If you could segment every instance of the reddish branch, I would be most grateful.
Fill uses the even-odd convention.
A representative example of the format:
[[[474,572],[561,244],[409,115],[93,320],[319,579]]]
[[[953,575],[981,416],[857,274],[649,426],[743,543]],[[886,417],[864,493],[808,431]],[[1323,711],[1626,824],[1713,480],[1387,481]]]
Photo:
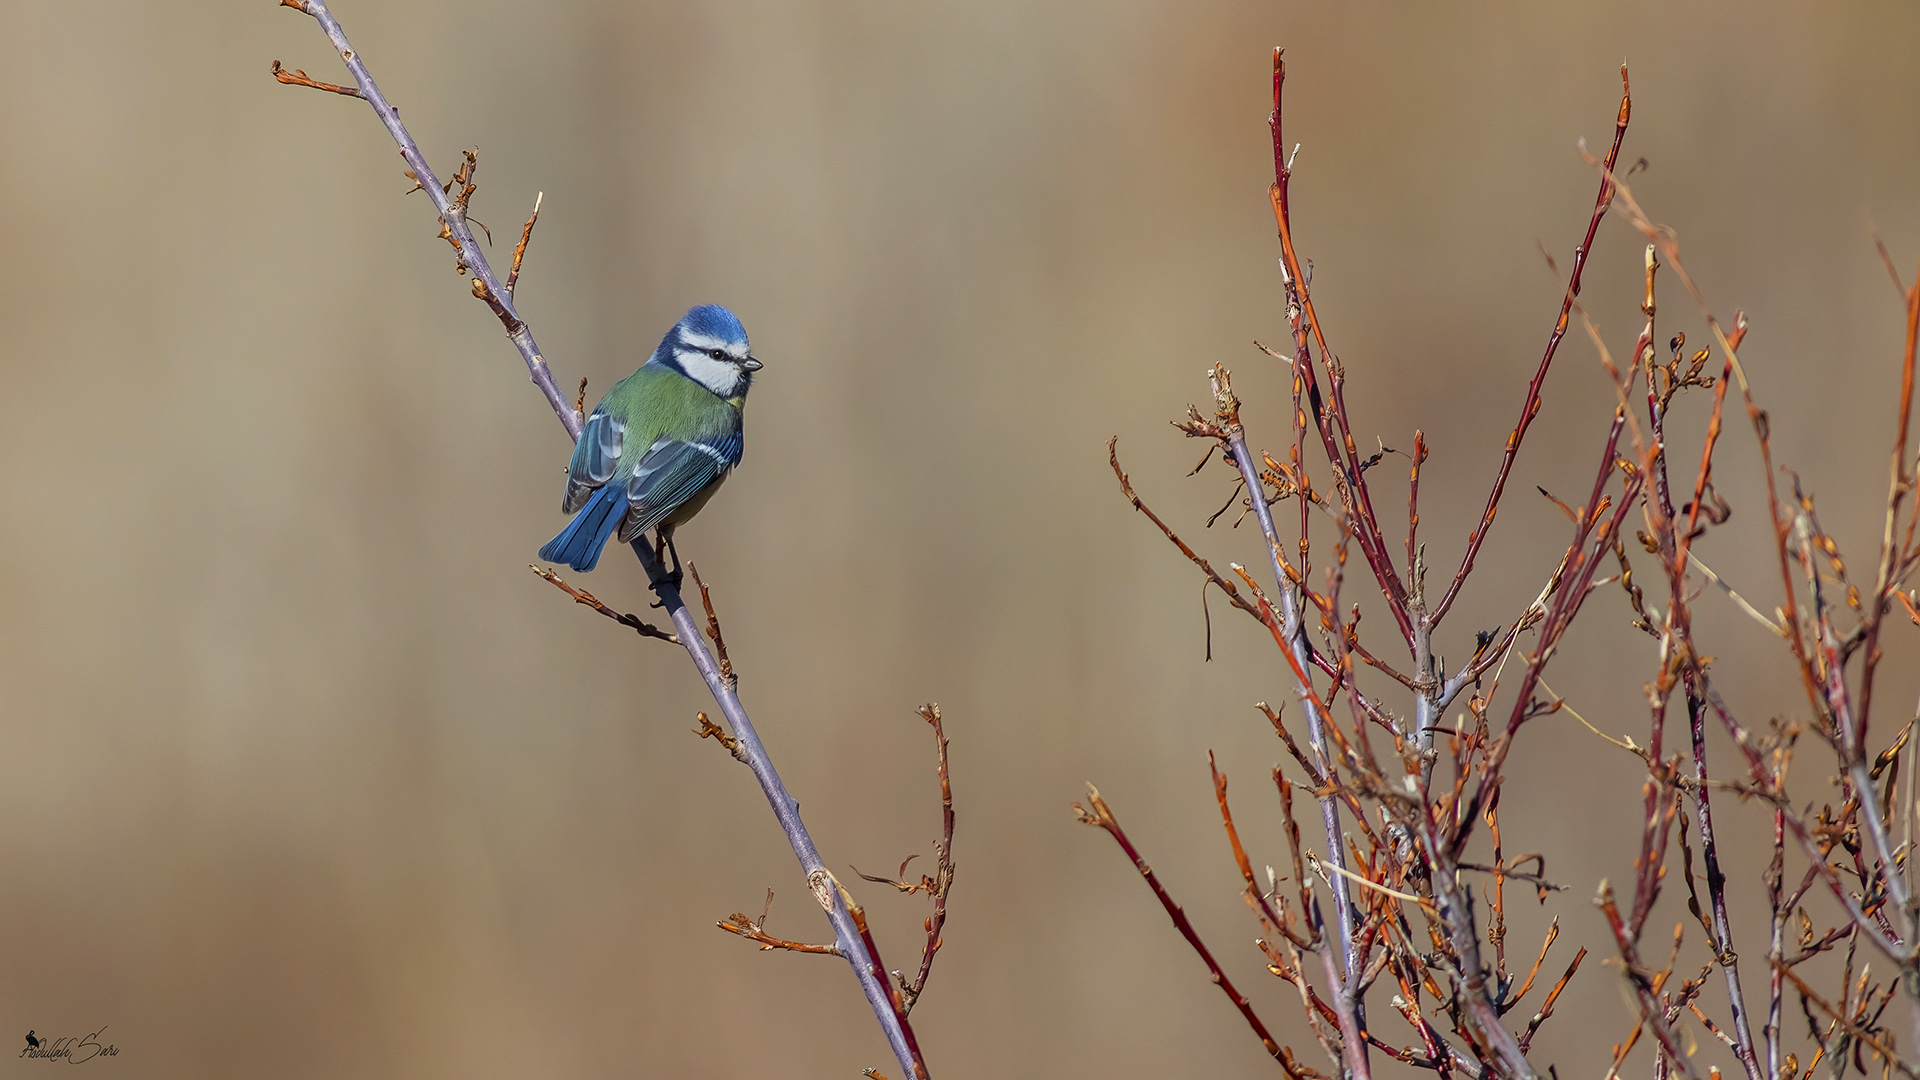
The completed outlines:
[[[1877,857],[1870,869],[1854,850],[1855,871],[1871,895],[1880,892],[1902,923],[1896,931],[1878,906],[1855,894],[1827,862],[1825,848],[1784,797],[1783,779],[1708,685],[1703,667],[1688,645],[1685,661],[1688,679],[1726,726],[1747,759],[1757,788],[1771,797],[1779,809],[1776,824],[1793,833],[1817,873],[1848,913],[1854,931],[1897,963],[1908,986],[1916,1027],[1920,1031],[1920,999],[1911,991],[1920,981],[1913,944],[1920,927],[1887,826],[1866,760],[1866,718],[1854,702],[1870,695],[1878,645],[1865,649],[1858,695],[1849,689],[1844,668],[1851,650],[1837,641],[1811,548],[1816,541],[1837,575],[1844,572],[1830,539],[1821,535],[1809,501],[1801,497],[1797,513],[1784,514],[1773,475],[1768,418],[1756,405],[1736,352],[1746,326],[1738,317],[1733,335],[1726,335],[1679,259],[1678,245],[1671,232],[1652,224],[1617,177],[1624,216],[1660,251],[1702,311],[1727,357],[1726,372],[1739,381],[1765,467],[1776,552],[1784,585],[1781,625],[1812,705],[1817,730],[1832,743],[1852,793],[1845,812]],[[1905,462],[1914,376],[1916,331],[1920,331],[1920,285],[1905,294],[1908,333],[1902,359],[1901,395],[1881,551],[1881,575],[1853,639],[1863,643],[1875,635],[1891,599],[1883,589],[1910,570],[1916,558],[1910,529],[1904,538],[1895,529],[1900,507],[1912,483]],[[1796,597],[1791,540],[1801,537],[1797,559],[1806,566],[1813,609],[1810,618],[1802,615]],[[1708,443],[1686,533],[1679,538],[1681,557],[1695,532],[1712,445]],[[1779,977],[1775,975],[1769,1017],[1769,1058],[1777,1055]],[[1778,934],[1771,953],[1779,963]]]
[[[1294,247],[1290,217],[1289,193],[1291,170],[1282,130],[1282,94],[1286,70],[1281,50],[1275,49],[1273,59],[1273,110],[1269,119],[1276,177],[1269,194],[1279,233],[1290,324],[1295,345],[1294,376],[1309,398],[1314,414],[1312,418],[1330,462],[1342,478],[1337,487],[1355,527],[1356,538],[1404,638],[1412,645],[1415,633],[1407,592],[1391,563],[1373,511],[1367,483],[1356,452],[1342,392],[1344,376],[1326,345],[1321,322],[1313,306],[1309,283]],[[1327,364],[1334,400],[1331,415],[1322,399],[1308,342],[1309,333],[1318,344],[1323,362]]]
[[[890,885],[903,894],[924,893],[933,900],[933,912],[924,924],[926,938],[917,975],[909,982],[899,970],[892,973],[900,985],[903,1015],[910,1013],[924,989],[936,954],[943,944],[942,932],[946,918],[946,903],[955,872],[952,854],[954,815],[948,768],[948,743],[943,730],[938,705],[930,703],[919,708],[918,713],[930,726],[935,736],[937,755],[937,772],[941,787],[943,838],[935,842],[936,866],[934,875],[922,875],[917,881],[909,882],[904,875],[913,856],[901,864],[897,877],[892,879],[855,872],[866,881]]]
[[[946,918],[947,898],[956,872],[951,853],[955,820],[948,768],[948,743],[941,725],[941,715],[937,705],[930,703],[920,708],[920,714],[932,728],[937,748],[937,770],[941,790],[943,837],[936,845],[936,873],[932,878],[923,877],[918,886],[933,898],[933,912],[925,923],[926,939],[919,968],[914,979],[903,987],[903,1014],[909,1013],[924,989],[936,954],[943,943],[942,932]]]
[[[1255,1013],[1246,997],[1237,990],[1193,928],[1180,907],[1170,896],[1141,856],[1095,788],[1088,784],[1088,806],[1075,802],[1073,808],[1077,819],[1085,824],[1101,827],[1111,835],[1149,886],[1178,930],[1207,966],[1213,981],[1235,1005],[1269,1054],[1277,1060],[1286,1061],[1281,1048]]]
[[[1506,969],[1507,881],[1530,881],[1544,902],[1549,883],[1505,854],[1498,811],[1504,766],[1527,722],[1562,708],[1543,677],[1608,564],[1616,564],[1638,626],[1658,642],[1646,747],[1624,743],[1648,768],[1631,907],[1624,915],[1606,887],[1599,900],[1640,1013],[1633,1033],[1617,1047],[1612,1078],[1645,1032],[1656,1040],[1655,1077],[1695,1076],[1678,1024],[1689,1013],[1739,1060],[1745,1080],[1806,1080],[1822,1057],[1864,1071],[1863,1047],[1910,1076],[1879,1020],[1899,985],[1907,986],[1920,1032],[1920,913],[1905,881],[1907,850],[1892,841],[1895,795],[1907,734],[1875,756],[1868,742],[1868,715],[1885,614],[1898,600],[1920,624],[1920,610],[1900,588],[1920,563],[1920,502],[1909,442],[1920,314],[1920,286],[1904,287],[1907,338],[1880,556],[1872,589],[1857,589],[1797,480],[1789,501],[1773,476],[1769,426],[1738,361],[1746,320],[1725,333],[1681,264],[1671,232],[1650,224],[1615,170],[1632,107],[1627,78],[1585,237],[1576,252],[1558,316],[1458,569],[1437,604],[1426,608],[1418,530],[1425,435],[1416,431],[1409,471],[1404,573],[1392,564],[1364,473],[1392,450],[1361,458],[1345,404],[1345,372],[1328,348],[1289,216],[1290,158],[1280,131],[1284,68],[1276,57],[1271,128],[1276,183],[1271,188],[1291,338],[1292,404],[1293,443],[1286,461],[1250,452],[1226,370],[1214,366],[1214,415],[1193,410],[1176,426],[1223,449],[1239,470],[1234,494],[1259,521],[1275,570],[1273,601],[1242,566],[1223,576],[1142,503],[1109,450],[1123,493],[1234,605],[1262,623],[1282,653],[1307,713],[1308,747],[1297,744],[1276,711],[1267,715],[1322,807],[1328,841],[1325,861],[1301,849],[1290,784],[1276,770],[1298,901],[1260,884],[1228,804],[1224,774],[1213,767],[1215,800],[1271,972],[1296,986],[1308,1023],[1340,1072],[1363,1077],[1367,1045],[1421,1068],[1531,1079],[1526,1052],[1586,954],[1578,953],[1518,1039],[1500,1021],[1535,985],[1558,924],[1515,995]],[[1536,600],[1508,625],[1480,635],[1469,661],[1445,676],[1432,637],[1471,574],[1540,401],[1544,380],[1576,310],[1600,346],[1618,401],[1586,501],[1556,502],[1573,524],[1571,540]],[[1811,730],[1836,750],[1841,804],[1802,813],[1784,786],[1798,725],[1778,721],[1764,734],[1743,726],[1714,689],[1693,628],[1693,566],[1788,642],[1812,707]],[[1692,544],[1731,513],[1712,478],[1729,384],[1737,381],[1758,439],[1784,593],[1778,622],[1760,614],[1694,558]],[[1775,859],[1763,877],[1773,915],[1764,1064],[1740,981],[1712,787],[1764,800],[1775,812]],[[1600,221],[1613,208],[1649,238],[1642,327],[1628,363],[1616,366],[1577,298]],[[1665,883],[1669,847],[1679,840],[1689,904],[1706,932],[1714,963],[1674,981],[1683,937],[1657,973],[1637,951]],[[1710,348],[1683,354],[1684,335],[1674,334],[1663,362],[1656,332],[1655,272],[1668,265],[1700,305],[1724,358],[1718,378],[1705,374]],[[1397,670],[1360,640],[1359,608],[1341,596],[1349,550],[1357,548],[1412,655],[1411,670]],[[1667,451],[1670,411],[1683,388],[1712,389],[1705,438],[1689,499],[1676,506]],[[1393,1005],[1419,1033],[1422,1047],[1391,1048],[1365,1029],[1365,991],[1384,973],[1400,988]],[[1819,1054],[1804,1069],[1781,1049],[1781,996],[1787,980],[1797,984]],[[1666,576],[1666,604],[1654,607],[1634,582],[1623,534],[1632,513],[1646,521],[1637,538]],[[1211,971],[1220,969],[1097,798],[1081,819],[1110,829]],[[1748,769],[1737,784],[1712,777],[1705,744],[1709,713],[1719,717]],[[1831,1006],[1790,969],[1844,945],[1846,972]],[[1365,694],[1355,676],[1371,666],[1413,694],[1411,725]],[[1853,975],[1853,949],[1862,939],[1893,961],[1899,975],[1881,988]],[[1817,881],[1847,913],[1842,924],[1818,933],[1801,904]],[[1691,765],[1665,747],[1668,709],[1676,691],[1685,695]],[[1332,469],[1332,494],[1316,492],[1303,455],[1311,427]],[[1336,893],[1340,938],[1336,952],[1310,886],[1309,869]],[[1309,556],[1314,510],[1330,518],[1338,538],[1323,570]],[[1716,963],[1725,977],[1732,1022],[1718,1022],[1700,997]],[[1298,499],[1300,533],[1296,552],[1277,534],[1269,505]],[[1809,865],[1798,890],[1784,890],[1785,836],[1791,832]],[[1222,986],[1291,1075],[1303,1075],[1229,983]],[[1484,931],[1460,871],[1491,873]],[[1491,865],[1462,861],[1481,820],[1494,843]],[[1317,952],[1330,988],[1325,998],[1308,985],[1299,951]],[[1422,997],[1439,1003],[1466,1053],[1430,1022]],[[1444,730],[1440,714],[1470,687],[1466,720]],[[1703,876],[1695,878],[1686,803],[1699,821]],[[1336,810],[1344,803],[1364,837],[1346,837]],[[1502,724],[1489,715],[1501,691],[1512,697]],[[1802,932],[1789,956],[1786,926],[1796,916]],[[1391,755],[1375,749],[1381,731],[1392,737]],[[1645,427],[1631,393],[1645,390]],[[1426,933],[1416,940],[1409,916],[1418,912]],[[1334,718],[1345,694],[1351,723]],[[1822,1035],[1815,1006],[1832,1018]],[[1519,672],[1501,685],[1509,659]]]
[[[1559,314],[1542,357],[1528,390],[1517,422],[1506,443],[1502,459],[1478,526],[1471,534],[1458,571],[1428,618],[1436,626],[1446,615],[1461,590],[1490,529],[1519,448],[1540,407],[1544,381],[1568,325],[1570,313],[1580,292],[1582,277],[1599,226],[1613,200],[1614,180],[1612,175],[1630,118],[1631,100],[1627,69],[1621,66],[1623,93],[1614,138],[1606,158],[1606,174],[1602,178],[1585,238],[1575,252],[1570,277]]]

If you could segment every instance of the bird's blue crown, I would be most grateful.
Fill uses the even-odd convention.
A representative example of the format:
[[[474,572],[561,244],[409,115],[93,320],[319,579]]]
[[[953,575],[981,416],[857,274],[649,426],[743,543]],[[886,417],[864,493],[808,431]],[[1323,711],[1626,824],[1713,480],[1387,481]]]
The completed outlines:
[[[685,349],[703,350],[717,346],[744,356],[749,348],[748,336],[742,323],[732,312],[720,305],[708,304],[693,307],[665,334],[654,354],[654,359],[669,361],[675,351]]]
[[[748,339],[743,325],[733,313],[721,305],[706,304],[692,307],[677,325],[676,330],[688,332],[745,344]]]

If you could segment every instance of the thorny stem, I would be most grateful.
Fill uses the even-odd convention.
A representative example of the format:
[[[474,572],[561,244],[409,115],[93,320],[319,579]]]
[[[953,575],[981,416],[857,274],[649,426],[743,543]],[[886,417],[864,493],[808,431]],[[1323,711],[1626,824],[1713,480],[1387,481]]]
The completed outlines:
[[[739,697],[703,643],[701,629],[644,536],[631,543],[659,600],[674,624],[679,639],[729,723],[816,897],[836,932],[837,946],[852,968],[898,1061],[908,1076],[926,1077],[926,1068],[908,1041],[883,976],[877,975],[858,930],[799,815],[798,804],[787,791],[764,748]],[[346,64],[362,94],[400,148],[402,155],[448,227],[476,281],[476,296],[483,290],[527,364],[533,382],[538,386],[574,442],[578,441],[583,421],[567,403],[542,356],[526,323],[517,316],[511,296],[500,284],[468,227],[464,208],[456,207],[434,176],[423,154],[371,77],[359,53],[354,50],[323,0],[287,0],[286,6],[296,7],[315,19]]]

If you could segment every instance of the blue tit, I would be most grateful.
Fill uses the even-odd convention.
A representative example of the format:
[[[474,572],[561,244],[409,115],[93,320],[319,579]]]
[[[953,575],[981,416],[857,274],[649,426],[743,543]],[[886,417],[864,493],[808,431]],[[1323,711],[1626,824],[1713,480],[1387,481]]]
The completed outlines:
[[[743,407],[753,375],[763,364],[751,355],[747,334],[737,317],[718,304],[693,307],[665,336],[645,364],[607,391],[584,426],[569,467],[562,511],[576,514],[568,526],[538,552],[541,559],[585,572],[594,569],[607,542],[615,533],[626,544],[653,528],[661,547],[670,549],[673,531],[698,513],[743,456]]]

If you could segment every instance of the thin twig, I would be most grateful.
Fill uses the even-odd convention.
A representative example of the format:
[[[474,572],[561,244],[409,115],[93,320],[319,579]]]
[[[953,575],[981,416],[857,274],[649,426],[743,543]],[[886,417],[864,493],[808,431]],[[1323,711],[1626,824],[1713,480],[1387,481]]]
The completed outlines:
[[[1920,1072],[1899,1057],[1897,1053],[1870,1031],[1851,1020],[1843,1010],[1837,1010],[1810,987],[1794,972],[1786,966],[1776,962],[1775,967],[1785,978],[1793,983],[1801,996],[1830,1017],[1852,1036],[1859,1039],[1904,1076],[1911,1078],[1920,1077]]]
[[[290,71],[283,68],[280,60],[273,60],[270,70],[276,80],[283,84],[303,86],[340,95],[358,98],[363,96],[358,89],[312,80],[303,70],[295,69]]]
[[[1086,806],[1076,802],[1072,806],[1077,819],[1083,823],[1103,828],[1117,843],[1147,883],[1178,930],[1207,966],[1213,981],[1233,1002],[1269,1054],[1277,1060],[1284,1060],[1281,1047],[1255,1013],[1249,1001],[1234,986],[1190,924],[1179,905],[1175,903],[1125,833],[1096,788],[1088,783],[1088,802]]]
[[[716,923],[718,928],[756,942],[762,951],[783,950],[803,953],[842,956],[840,949],[834,944],[813,944],[786,940],[773,937],[765,932],[764,925],[773,901],[774,893],[770,887],[767,893],[765,909],[761,918],[757,921],[742,913],[735,913]]]
[[[732,686],[737,686],[738,678],[733,669],[722,633],[720,623],[712,601],[709,588],[701,578],[695,565],[689,560],[687,568],[699,591],[707,619],[706,631],[715,646],[715,654],[722,678]]]
[[[736,760],[746,763],[747,759],[739,740],[727,733],[724,728],[712,722],[705,711],[697,712],[696,718],[701,726],[693,732],[702,739],[712,738],[731,754]]]
[[[946,918],[947,899],[954,879],[956,868],[952,858],[952,849],[955,819],[948,765],[948,743],[941,724],[941,714],[937,704],[927,703],[918,712],[932,729],[937,747],[937,772],[941,787],[943,838],[937,845],[936,872],[932,879],[922,879],[933,900],[933,911],[925,925],[926,939],[918,972],[912,982],[903,987],[903,1014],[910,1013],[924,989],[936,954],[943,944],[942,932]]]
[[[533,209],[523,228],[521,237],[514,250],[509,273],[505,283],[505,289],[510,300],[514,296],[524,256],[539,214],[544,197],[544,192],[539,192]]]
[[[1618,911],[1610,885],[1603,881],[1594,903],[1601,908],[1614,935],[1623,960],[1623,973],[1638,1003],[1641,1022],[1652,1028],[1668,1060],[1690,1080],[1700,1080],[1689,1059],[1668,1022],[1663,1017],[1663,1010],[1656,997],[1657,986],[1639,959],[1632,934]]]
[[[588,592],[570,585],[555,572],[535,564],[529,564],[529,568],[539,576],[571,596],[576,603],[587,606],[618,623],[633,629],[642,636],[680,645],[679,638],[629,613],[622,612],[605,604]]]
[[[1576,250],[1561,309],[1522,406],[1520,417],[1506,443],[1502,460],[1480,521],[1470,537],[1460,567],[1444,595],[1431,611],[1430,622],[1437,625],[1451,608],[1473,566],[1493,522],[1506,483],[1521,443],[1540,407],[1542,389],[1559,344],[1568,329],[1571,310],[1581,291],[1582,276],[1599,226],[1613,200],[1615,180],[1611,174],[1630,120],[1631,98],[1627,69],[1621,66],[1623,90],[1614,139],[1606,157],[1607,175],[1603,176],[1585,238]]]
[[[1588,950],[1583,946],[1578,951],[1566,971],[1549,992],[1539,1012],[1529,1021],[1527,1029],[1518,1041],[1522,1052],[1527,1052],[1534,1036],[1544,1022],[1551,1017],[1555,1003],[1578,969]]]
[[[892,973],[900,985],[903,1015],[909,1014],[923,991],[935,956],[943,944],[942,932],[946,918],[946,903],[956,870],[951,856],[954,827],[954,815],[948,769],[948,743],[943,731],[938,704],[929,703],[920,707],[918,714],[934,731],[937,751],[937,769],[942,795],[943,837],[935,842],[936,868],[933,875],[922,875],[917,882],[909,882],[905,877],[907,866],[916,855],[901,864],[896,878],[886,878],[855,871],[863,880],[890,885],[903,894],[926,893],[933,901],[933,913],[924,923],[926,937],[919,968],[915,978],[909,982],[898,969]]]

